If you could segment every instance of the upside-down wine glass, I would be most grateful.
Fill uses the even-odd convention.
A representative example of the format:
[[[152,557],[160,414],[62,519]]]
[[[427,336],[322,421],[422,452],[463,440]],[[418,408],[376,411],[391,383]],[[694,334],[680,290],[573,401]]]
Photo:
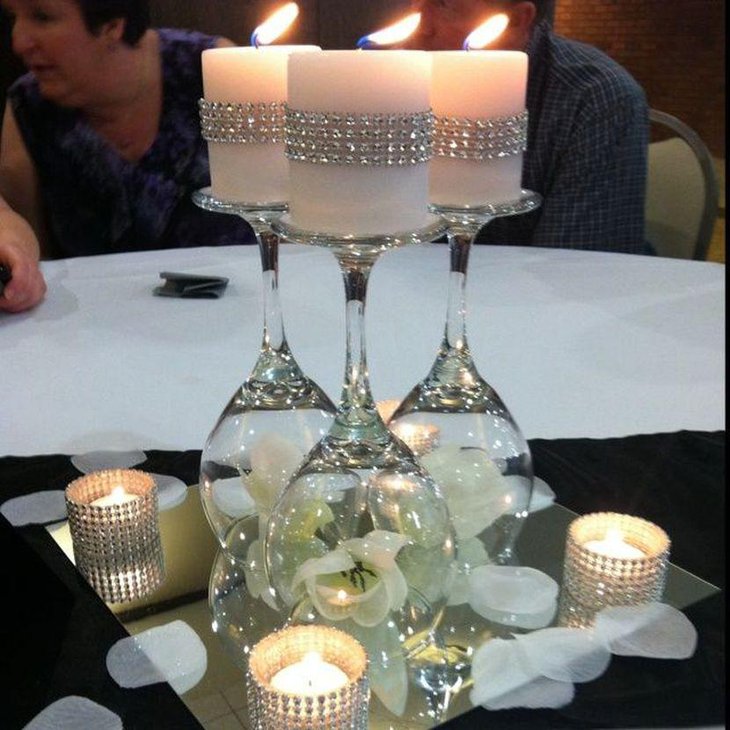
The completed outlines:
[[[335,409],[330,399],[314,381],[304,374],[294,357],[286,340],[278,286],[278,257],[279,239],[270,226],[286,209],[285,204],[251,205],[218,200],[206,189],[194,193],[195,203],[211,211],[239,214],[254,228],[260,252],[263,280],[263,336],[260,351],[250,375],[236,390],[210,433],[202,452],[200,478],[200,492],[206,515],[224,550],[235,558],[248,563],[259,549],[256,545],[274,502],[299,462],[328,429]]]
[[[272,227],[290,242],[322,246],[333,252],[343,276],[346,304],[346,361],[342,394],[332,426],[300,466],[271,513],[264,553],[271,583],[293,623],[326,623],[356,636],[370,654],[369,681],[375,699],[370,708],[400,726],[418,718],[432,723],[444,710],[445,666],[434,628],[445,605],[454,557],[454,537],[447,506],[433,481],[406,446],[389,431],[376,410],[368,378],[364,320],[368,278],[381,252],[407,244],[431,241],[446,230],[443,221],[427,212],[427,160],[430,155],[431,116],[428,107],[428,58],[423,54],[395,51],[386,54],[334,51],[290,60],[287,123],[287,153],[292,163],[291,210]],[[380,82],[392,73],[414,82],[390,91]],[[423,193],[420,207],[401,203],[417,189]],[[327,79],[328,99],[319,101],[317,80]],[[329,193],[317,196],[317,185]],[[403,179],[414,185],[406,190]]]
[[[528,511],[533,481],[533,469],[529,447],[517,424],[497,392],[481,376],[473,360],[466,337],[466,282],[469,254],[474,238],[482,226],[497,217],[516,215],[539,207],[540,195],[524,190],[517,201],[491,205],[455,207],[432,206],[448,223],[450,266],[446,323],[442,342],[430,371],[405,397],[389,420],[389,427],[397,434],[405,428],[412,430],[428,428],[434,433],[433,448],[419,456],[421,462],[436,480],[446,497],[457,537],[457,573],[440,626],[455,685],[468,674],[470,658],[475,648],[485,640],[483,623],[469,606],[469,575],[474,568],[487,564],[513,564],[516,558],[514,550],[515,542]]]

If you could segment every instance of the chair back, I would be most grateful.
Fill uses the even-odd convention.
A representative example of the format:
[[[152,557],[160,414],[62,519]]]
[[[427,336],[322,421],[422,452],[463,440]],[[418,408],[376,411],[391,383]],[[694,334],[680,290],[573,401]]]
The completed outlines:
[[[708,149],[696,132],[674,116],[655,110],[650,110],[650,122],[672,131],[676,136],[649,144],[645,216],[645,236],[660,256],[701,260],[705,260],[718,210],[718,183],[713,161]]]

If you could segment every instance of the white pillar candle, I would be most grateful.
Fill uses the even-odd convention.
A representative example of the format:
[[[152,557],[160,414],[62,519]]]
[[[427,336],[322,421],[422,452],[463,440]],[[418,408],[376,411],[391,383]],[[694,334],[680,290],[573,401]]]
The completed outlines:
[[[432,51],[432,70],[431,103],[436,117],[482,120],[512,116],[525,112],[528,56],[519,51],[472,50],[468,51]],[[523,154],[519,153],[501,158],[480,160],[455,158],[435,155],[431,163],[430,188],[430,201],[435,204],[460,206],[511,201],[520,198]]]
[[[223,102],[237,104],[282,103],[286,101],[287,85],[287,59],[291,54],[318,51],[318,46],[283,45],[274,46],[219,48],[205,50],[202,54],[204,97],[207,102]],[[212,194],[221,199],[240,202],[259,203],[287,202],[288,198],[288,165],[282,143],[252,143],[208,142]]]
[[[428,163],[401,165],[319,164],[308,161],[290,160],[291,182],[290,215],[293,224],[303,229],[324,233],[361,235],[398,233],[423,227],[428,223]],[[429,110],[430,57],[423,51],[369,51],[353,50],[291,55],[289,62],[288,98],[290,109],[308,112],[349,113],[362,115],[423,113]]]

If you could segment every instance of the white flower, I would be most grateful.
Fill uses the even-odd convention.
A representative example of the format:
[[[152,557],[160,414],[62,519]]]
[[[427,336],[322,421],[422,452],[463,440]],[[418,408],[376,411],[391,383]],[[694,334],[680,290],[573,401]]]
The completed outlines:
[[[421,462],[439,486],[447,502],[457,537],[460,541],[477,536],[502,515],[513,510],[516,494],[508,481],[483,450],[474,448],[463,448],[453,444],[449,444],[421,457]]]
[[[292,592],[303,582],[310,599],[321,615],[328,620],[339,621],[349,618],[361,626],[369,627],[377,625],[384,620],[390,611],[402,608],[408,594],[408,585],[394,558],[409,539],[401,534],[375,529],[362,538],[354,538],[343,542],[335,549],[320,558],[311,558],[303,562],[295,573],[292,583]]]
[[[241,477],[247,491],[253,499],[259,516],[260,534],[263,535],[266,528],[266,524],[280,494],[302,461],[303,455],[294,443],[274,433],[266,433],[251,447],[251,472]]]

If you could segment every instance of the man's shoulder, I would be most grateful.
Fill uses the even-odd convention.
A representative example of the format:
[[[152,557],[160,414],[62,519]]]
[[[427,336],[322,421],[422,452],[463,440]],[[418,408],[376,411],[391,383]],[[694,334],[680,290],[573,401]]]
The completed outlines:
[[[551,57],[551,81],[553,85],[563,87],[569,93],[595,97],[605,102],[633,99],[644,101],[644,92],[641,86],[627,70],[604,52],[591,45],[553,34],[550,39]]]

